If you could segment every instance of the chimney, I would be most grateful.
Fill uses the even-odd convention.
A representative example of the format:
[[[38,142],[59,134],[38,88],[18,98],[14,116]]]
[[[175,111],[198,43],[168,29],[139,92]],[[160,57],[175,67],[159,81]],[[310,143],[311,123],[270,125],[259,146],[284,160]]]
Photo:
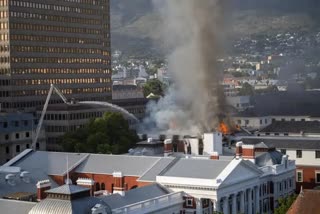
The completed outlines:
[[[114,193],[118,193],[122,196],[126,195],[125,194],[124,180],[124,176],[123,176],[122,172],[113,172],[114,181],[113,192]]]
[[[51,182],[48,180],[44,180],[42,181],[38,181],[36,185],[37,187],[37,200],[40,201],[46,198],[47,196],[46,192],[45,191],[49,190],[51,187]]]
[[[167,156],[165,157],[172,155],[173,151],[172,139],[171,141],[171,139],[166,139],[164,142],[164,156]]]
[[[216,133],[204,133],[203,136],[203,154],[209,155],[214,152],[218,152],[219,154],[223,154],[222,141],[222,134],[218,132],[214,132]]]
[[[243,142],[239,141],[241,142],[237,142],[236,145],[236,159],[240,159],[242,156],[242,148]]]
[[[93,196],[94,196],[94,187],[95,181],[93,179],[87,178],[78,178],[76,182],[78,186],[83,186],[81,187],[89,188],[90,190],[90,195]]]
[[[219,160],[219,153],[218,152],[214,152],[210,155],[210,159],[213,160]]]
[[[245,159],[249,160],[254,163],[255,163],[255,146],[253,145],[242,145],[242,155],[243,159]]]

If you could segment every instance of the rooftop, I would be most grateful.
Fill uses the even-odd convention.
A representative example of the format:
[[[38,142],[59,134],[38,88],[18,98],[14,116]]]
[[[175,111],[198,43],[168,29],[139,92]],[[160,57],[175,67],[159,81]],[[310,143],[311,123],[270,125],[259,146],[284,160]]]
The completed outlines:
[[[160,157],[153,157],[137,156],[115,155],[91,154],[90,154],[89,158],[82,162],[81,165],[77,168],[75,172],[82,173],[88,173],[107,174],[111,174],[115,171],[120,171],[126,176],[140,176],[149,169],[159,160],[162,158]],[[107,163],[105,164],[98,164],[100,163]]]
[[[161,175],[163,176],[180,177],[190,178],[205,179],[215,179],[226,167],[231,161],[232,160],[213,160],[215,161],[208,159],[195,159],[192,158],[188,159],[179,159],[177,162]]]
[[[143,187],[142,187],[127,191],[124,196],[119,195],[121,194],[113,194],[109,196],[103,196],[99,198],[109,205],[113,209],[114,209],[118,208],[132,204],[150,199],[158,197],[164,195],[168,194],[169,192],[158,184],[154,184]]]
[[[47,193],[60,194],[70,195],[82,192],[86,192],[90,190],[90,189],[82,187],[83,186],[73,185],[69,185],[65,184],[65,185],[60,186],[56,188],[52,189],[46,191]]]
[[[308,214],[320,213],[320,205],[319,207],[320,201],[320,190],[303,190],[299,195],[296,200],[291,206],[287,213],[288,214],[295,214],[299,213]]]
[[[261,130],[260,132],[266,132],[289,133],[302,133],[300,132],[307,133],[320,133],[320,122],[318,121],[275,121],[270,125]]]
[[[4,214],[24,214],[29,213],[29,212],[36,204],[35,202],[31,202],[19,201],[14,200],[0,199],[0,203],[1,213]]]
[[[320,149],[320,138],[315,138],[295,137],[267,137],[257,137],[253,136],[255,137],[246,137],[241,140],[245,144],[249,144],[254,145],[259,144],[262,142],[270,148],[285,149],[309,149],[311,150]]]

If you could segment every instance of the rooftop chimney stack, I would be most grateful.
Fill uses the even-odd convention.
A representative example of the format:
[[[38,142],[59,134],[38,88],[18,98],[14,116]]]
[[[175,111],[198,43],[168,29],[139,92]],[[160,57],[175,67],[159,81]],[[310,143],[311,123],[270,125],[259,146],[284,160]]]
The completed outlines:
[[[113,172],[114,182],[113,193],[117,193],[121,195],[122,196],[126,195],[125,194],[124,180],[124,176],[123,176],[122,172]]]
[[[172,155],[173,151],[173,149],[172,140],[170,139],[166,139],[164,142],[164,156],[166,157]]]
[[[47,195],[45,191],[49,190],[51,187],[51,182],[48,180],[41,180],[43,181],[38,181],[36,185],[37,187],[37,200],[40,201],[46,198],[47,196]]]
[[[243,142],[237,142],[236,145],[236,159],[240,159],[242,156],[242,148]]]
[[[223,154],[222,143],[222,134],[219,132],[216,132],[212,133],[204,133],[203,138],[203,154],[205,155],[209,155],[213,153],[214,152],[218,152],[219,154]]]
[[[210,155],[210,159],[213,160],[219,160],[219,153],[218,152],[214,152]]]
[[[253,145],[242,145],[242,155],[243,159],[245,159],[249,160],[254,163],[255,163],[255,146]]]
[[[83,186],[81,187],[89,188],[90,190],[90,195],[93,196],[94,196],[94,187],[95,181],[93,179],[87,178],[78,178],[76,182],[78,186]]]

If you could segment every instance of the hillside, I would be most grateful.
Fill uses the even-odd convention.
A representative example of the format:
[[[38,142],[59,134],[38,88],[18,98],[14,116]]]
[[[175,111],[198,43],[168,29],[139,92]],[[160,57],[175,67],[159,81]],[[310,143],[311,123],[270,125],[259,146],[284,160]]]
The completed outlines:
[[[311,30],[319,25],[319,16],[318,12],[320,7],[319,1],[309,0],[290,0],[290,5],[287,0],[282,0],[280,4],[278,0],[260,1],[262,0],[239,0],[232,3],[233,11],[230,16],[229,29],[231,29],[230,35],[242,36],[256,34],[270,34],[298,30]],[[128,55],[148,55],[161,53],[160,31],[160,27],[161,22],[159,18],[159,14],[153,9],[152,0],[111,0],[111,15],[112,37],[112,49],[119,49],[123,51]],[[240,1],[244,4],[239,4]]]

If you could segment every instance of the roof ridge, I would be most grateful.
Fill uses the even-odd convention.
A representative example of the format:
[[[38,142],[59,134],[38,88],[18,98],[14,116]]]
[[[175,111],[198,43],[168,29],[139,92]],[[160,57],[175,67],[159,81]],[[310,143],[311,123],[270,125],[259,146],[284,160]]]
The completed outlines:
[[[157,161],[143,173],[139,178],[140,179],[142,177],[153,168],[156,164],[160,162],[161,159],[162,161],[162,158],[158,158],[160,159]]]
[[[179,157],[175,157],[162,171],[157,175],[163,175],[165,173],[178,162],[181,158]]]

